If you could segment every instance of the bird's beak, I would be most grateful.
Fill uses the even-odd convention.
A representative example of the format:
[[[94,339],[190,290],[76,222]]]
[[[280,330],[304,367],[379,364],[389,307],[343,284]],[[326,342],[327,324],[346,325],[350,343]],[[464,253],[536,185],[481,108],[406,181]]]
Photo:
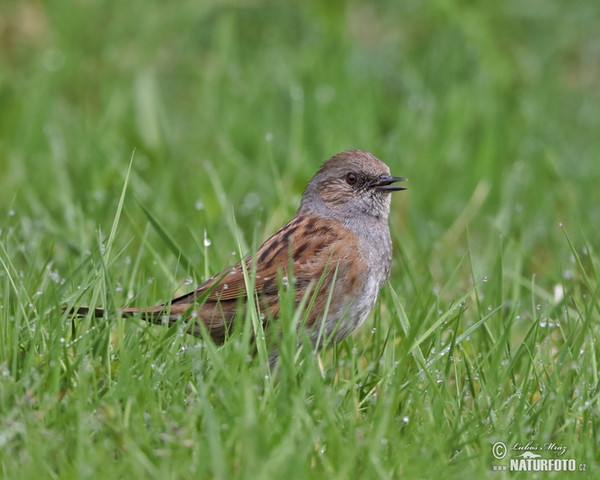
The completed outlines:
[[[379,191],[395,191],[406,190],[406,187],[392,185],[393,183],[403,181],[407,181],[407,179],[402,177],[396,177],[388,175],[381,175],[376,181],[372,182],[369,186],[374,188]]]

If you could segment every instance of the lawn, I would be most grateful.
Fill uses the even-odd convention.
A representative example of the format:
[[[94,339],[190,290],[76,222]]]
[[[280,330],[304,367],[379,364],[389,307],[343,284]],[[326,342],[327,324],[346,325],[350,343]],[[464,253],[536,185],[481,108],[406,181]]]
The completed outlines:
[[[396,1],[282,2],[258,0],[150,2],[7,0],[0,8],[0,478],[245,478],[250,479],[527,478],[535,473],[510,471],[515,459],[527,451],[544,459],[574,459],[574,478],[597,478],[600,461],[600,384],[598,376],[600,311],[600,4],[597,0],[516,2]],[[409,190],[394,194],[390,221],[395,253],[391,276],[366,324],[352,337],[321,354],[321,363],[305,341],[300,348],[291,329],[281,338],[279,375],[273,376],[250,340],[257,317],[240,317],[240,328],[222,347],[186,334],[184,326],[148,326],[138,319],[120,319],[115,307],[158,304],[186,291],[252,251],[295,214],[305,184],[327,158],[351,147],[371,151],[389,165],[393,175],[409,177]],[[104,319],[76,318],[60,310],[63,305],[103,306],[110,312]],[[280,320],[289,326],[297,312],[288,307]],[[563,478],[565,472],[539,472],[536,478]]]

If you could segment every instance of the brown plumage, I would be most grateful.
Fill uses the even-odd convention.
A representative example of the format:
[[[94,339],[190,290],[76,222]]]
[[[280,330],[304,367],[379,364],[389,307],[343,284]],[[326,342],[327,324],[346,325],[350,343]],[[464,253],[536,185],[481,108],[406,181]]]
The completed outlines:
[[[362,323],[375,302],[379,289],[388,278],[391,261],[391,243],[387,221],[389,210],[389,192],[404,189],[391,184],[405,179],[390,176],[388,167],[370,153],[354,150],[337,155],[324,164],[307,186],[301,206],[295,216],[260,247],[254,256],[248,256],[243,261],[249,275],[255,261],[256,269],[253,295],[258,299],[257,306],[265,323],[279,316],[279,295],[281,283],[293,289],[296,305],[305,297],[307,304],[315,296],[311,306],[307,313],[305,328],[311,329],[311,337],[315,342],[321,333],[337,342],[343,339]],[[182,318],[194,323],[191,333],[200,334],[200,321],[216,343],[221,343],[226,339],[240,305],[247,305],[248,297],[242,264],[241,262],[206,280],[193,291],[157,307],[123,309],[122,314],[128,316],[139,314],[143,319],[160,324],[166,317],[171,324]],[[96,316],[103,316],[105,310],[98,308],[93,310]],[[75,310],[80,315],[88,312],[89,308],[83,307]]]

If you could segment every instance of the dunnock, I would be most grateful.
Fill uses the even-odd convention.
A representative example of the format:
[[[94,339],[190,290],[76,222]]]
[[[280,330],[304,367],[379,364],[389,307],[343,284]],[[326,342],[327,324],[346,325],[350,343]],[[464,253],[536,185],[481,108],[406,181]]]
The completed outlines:
[[[388,223],[391,192],[406,189],[392,184],[407,179],[391,176],[387,165],[370,153],[358,150],[351,150],[339,154],[326,161],[306,187],[301,204],[295,216],[260,247],[254,256],[248,256],[243,261],[248,272],[252,272],[252,263],[256,262],[254,292],[265,326],[279,315],[280,283],[294,289],[296,306],[304,298],[307,305],[305,328],[309,329],[312,342],[340,342],[361,325],[374,305],[380,289],[389,277],[392,255],[392,246]],[[191,292],[160,306],[143,308],[124,308],[121,313],[127,316],[138,314],[149,322],[161,323],[168,318],[170,325],[181,318],[194,323],[190,332],[199,336],[202,323],[216,343],[223,343],[232,325],[240,304],[247,302],[248,296],[241,262],[207,280]],[[81,307],[75,310],[80,315],[87,313],[89,308]],[[94,314],[102,317],[104,309],[95,308]]]

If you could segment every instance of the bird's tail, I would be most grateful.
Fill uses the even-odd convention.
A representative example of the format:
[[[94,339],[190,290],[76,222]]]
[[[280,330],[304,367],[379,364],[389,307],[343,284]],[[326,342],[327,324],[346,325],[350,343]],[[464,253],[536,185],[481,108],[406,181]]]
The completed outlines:
[[[201,336],[203,327],[207,329],[210,336],[217,344],[223,343],[230,322],[225,322],[222,316],[213,315],[207,320],[194,315],[192,311],[195,306],[193,303],[180,302],[160,305],[152,307],[134,308],[127,308],[117,309],[117,313],[124,317],[131,317],[136,316],[149,323],[164,325],[166,324],[170,326],[183,319],[190,327],[189,333],[196,336]],[[63,312],[67,312],[72,315],[83,317],[91,313],[95,318],[101,318],[112,312],[100,307],[93,308],[84,306],[82,307],[62,307]]]
[[[165,306],[156,306],[158,307],[136,308],[128,308],[118,309],[118,313],[125,317],[131,317],[138,314],[145,320],[152,323],[161,323],[164,316],[169,316],[166,310]],[[70,314],[80,317],[86,316],[91,312],[95,318],[100,318],[105,315],[106,309],[101,307],[97,307],[93,308],[85,306],[80,307],[62,307],[63,312],[67,312]]]

